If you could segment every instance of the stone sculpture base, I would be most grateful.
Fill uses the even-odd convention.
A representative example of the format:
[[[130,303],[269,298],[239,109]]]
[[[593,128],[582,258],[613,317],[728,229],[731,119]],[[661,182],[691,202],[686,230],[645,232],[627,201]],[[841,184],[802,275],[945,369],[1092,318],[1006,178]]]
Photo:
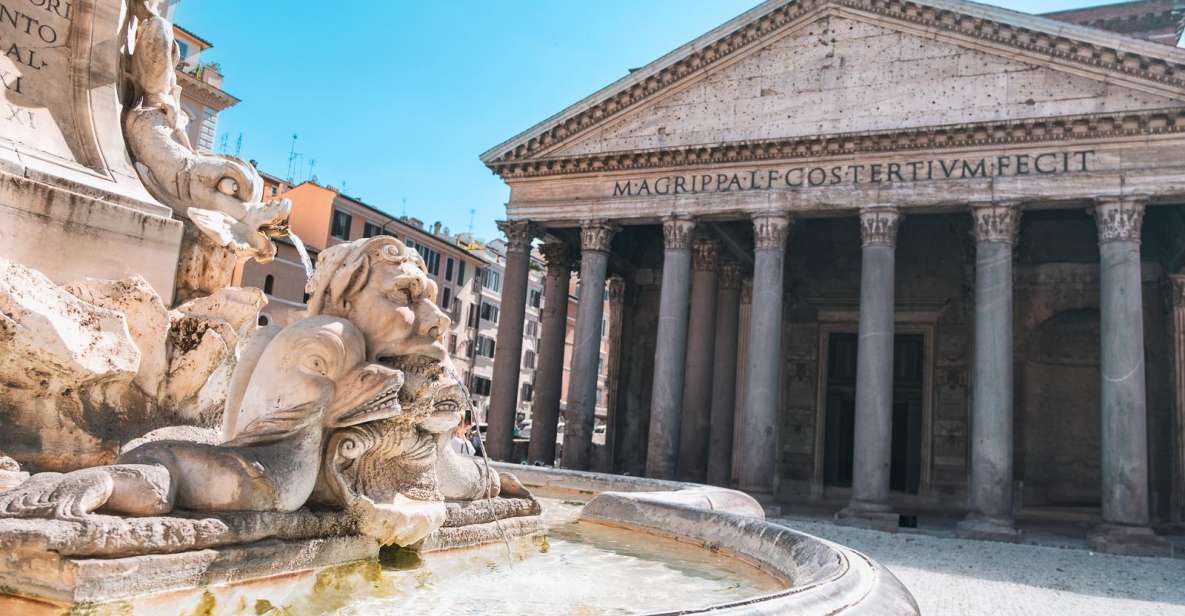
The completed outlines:
[[[1172,556],[1172,545],[1164,538],[1156,535],[1149,527],[1134,527],[1106,524],[1097,527],[1090,532],[1088,540],[1093,549],[1100,552],[1114,554],[1133,556]]]
[[[1023,538],[1023,533],[1007,522],[1003,522],[984,517],[969,517],[957,523],[956,536],[966,539],[1020,543]]]
[[[900,516],[887,505],[850,505],[836,514],[835,519],[837,524],[842,525],[894,533],[899,530]]]
[[[44,606],[47,613],[59,614],[66,607],[124,602],[150,614],[159,600],[171,605],[200,600],[200,588],[258,582],[271,591],[289,597],[278,588],[333,567],[356,563],[378,563],[379,543],[358,533],[359,521],[346,512],[301,510],[292,513],[244,512],[207,515],[185,512],[165,517],[124,518],[100,515],[82,522],[36,519],[0,519],[0,599],[0,613],[37,613],[31,606]],[[478,546],[496,542],[540,535],[545,531],[537,500],[497,498],[487,501],[448,504],[446,525],[412,548],[421,553]]]

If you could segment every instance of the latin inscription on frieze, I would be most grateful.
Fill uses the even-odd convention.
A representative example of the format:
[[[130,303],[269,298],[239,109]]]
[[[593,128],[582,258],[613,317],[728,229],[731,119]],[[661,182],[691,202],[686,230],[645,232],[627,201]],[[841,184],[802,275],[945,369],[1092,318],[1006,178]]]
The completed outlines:
[[[774,190],[806,190],[825,187],[895,184],[950,180],[970,180],[997,177],[1043,176],[1089,172],[1095,152],[1090,150],[1079,150],[1009,155],[987,158],[944,158],[908,160],[870,164],[798,165],[781,168],[739,171],[691,173],[614,181],[613,197],[636,197]]]
[[[73,11],[72,2],[67,0],[0,0],[0,124],[0,136],[65,157],[72,156],[64,131],[69,117],[70,83],[69,50],[67,42]]]

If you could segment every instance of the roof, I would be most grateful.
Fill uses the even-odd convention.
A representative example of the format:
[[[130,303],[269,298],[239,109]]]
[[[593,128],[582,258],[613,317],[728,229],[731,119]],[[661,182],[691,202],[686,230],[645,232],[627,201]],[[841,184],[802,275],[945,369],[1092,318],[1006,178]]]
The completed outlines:
[[[203,46],[203,50],[209,49],[213,47],[213,44],[207,40],[197,35],[191,31],[175,23],[174,24],[174,28],[196,41]]]
[[[543,158],[549,151],[630,110],[660,92],[703,74],[738,52],[759,47],[764,40],[791,25],[834,7],[865,11],[908,22],[918,23],[959,36],[977,36],[997,46],[1015,47],[1018,53],[1044,56],[1065,63],[1073,63],[1076,69],[1121,75],[1125,77],[1165,85],[1185,92],[1185,50],[1087,27],[965,0],[769,0],[622,78],[483,153],[480,160],[493,169],[506,162]],[[1135,67],[1124,61],[1133,57],[1138,60]]]

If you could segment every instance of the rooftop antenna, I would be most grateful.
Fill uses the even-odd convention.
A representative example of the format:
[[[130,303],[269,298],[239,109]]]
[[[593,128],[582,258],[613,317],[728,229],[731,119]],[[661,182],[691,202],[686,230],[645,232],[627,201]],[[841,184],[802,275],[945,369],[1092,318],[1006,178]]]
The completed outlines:
[[[308,173],[306,179],[310,178],[315,176],[314,172],[316,164],[316,159],[310,159],[309,164]]]
[[[295,178],[296,168],[296,162],[301,155],[296,152],[296,144],[298,139],[298,135],[294,133],[292,139],[288,161],[287,179],[289,183],[293,183]]]
[[[471,236],[473,233],[475,214],[475,209],[471,208],[470,211],[470,217],[468,229],[468,232]]]
[[[224,154],[228,152],[229,149],[228,142],[229,135],[223,134],[220,139],[218,151]]]
[[[241,156],[241,152],[243,143],[243,134],[244,133],[240,132],[237,137],[235,149],[235,157],[237,158]]]
[[[406,218],[407,214],[407,199],[406,197],[402,197],[402,217]]]
[[[341,182],[342,185],[341,194],[345,194],[348,195],[348,185],[347,181],[343,179]]]

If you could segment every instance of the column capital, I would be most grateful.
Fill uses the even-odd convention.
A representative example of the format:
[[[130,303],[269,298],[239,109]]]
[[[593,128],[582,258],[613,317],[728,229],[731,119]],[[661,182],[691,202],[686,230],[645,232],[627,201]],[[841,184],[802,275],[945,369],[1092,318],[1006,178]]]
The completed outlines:
[[[538,224],[526,220],[522,221],[497,221],[496,224],[499,230],[507,236],[507,252],[530,252],[531,243],[534,238],[539,236],[541,230]]]
[[[547,276],[558,275],[562,272],[567,271],[571,271],[574,259],[567,242],[557,241],[551,241],[543,243],[540,249],[547,266]]]
[[[705,237],[698,237],[693,242],[693,268],[697,271],[713,271],[717,269],[720,252],[720,242],[714,239]]]
[[[741,272],[739,264],[733,259],[725,257],[721,260],[719,276],[719,284],[722,289],[739,289],[741,282]]]
[[[607,290],[606,297],[609,301],[614,302],[620,301],[624,298],[626,289],[625,279],[621,275],[613,274],[607,280]]]
[[[752,219],[754,226],[755,248],[759,250],[765,249],[784,250],[793,224],[792,218],[786,212],[766,212],[753,214]]]
[[[604,220],[587,220],[581,222],[581,246],[583,251],[592,251],[609,252],[612,239],[615,234],[620,228],[617,224]]]
[[[741,289],[741,304],[752,304],[753,282],[753,278],[744,278],[741,282],[740,291]]]
[[[987,242],[1011,244],[1016,244],[1022,212],[1021,202],[1011,201],[996,201],[994,202],[974,202],[970,204],[971,213],[973,218],[976,242]]]
[[[691,217],[673,215],[663,219],[662,224],[664,239],[664,249],[669,250],[689,250],[691,247],[693,232],[697,223]]]
[[[870,206],[860,210],[860,217],[862,246],[866,247],[873,246],[882,246],[895,247],[897,231],[901,215],[897,208],[890,206]]]
[[[1128,241],[1139,242],[1141,238],[1141,228],[1146,204],[1149,199],[1145,196],[1107,196],[1096,199],[1091,213],[1095,219],[1098,230],[1098,238],[1100,244],[1119,241]]]
[[[1185,274],[1168,274],[1168,291],[1170,295],[1171,305],[1172,308],[1185,308]]]

